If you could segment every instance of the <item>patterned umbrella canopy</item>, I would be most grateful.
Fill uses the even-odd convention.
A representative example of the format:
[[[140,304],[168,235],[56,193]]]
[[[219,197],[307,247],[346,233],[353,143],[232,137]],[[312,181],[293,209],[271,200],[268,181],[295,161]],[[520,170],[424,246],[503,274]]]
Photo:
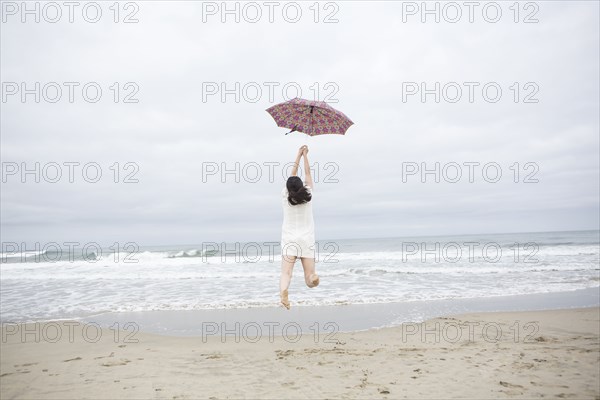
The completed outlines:
[[[302,132],[312,136],[327,134],[339,134],[344,135],[348,129],[353,123],[346,115],[324,102],[316,101],[311,101],[299,98],[294,99],[272,106],[266,110],[273,118],[279,127],[284,127],[292,130],[286,134],[296,131]]]

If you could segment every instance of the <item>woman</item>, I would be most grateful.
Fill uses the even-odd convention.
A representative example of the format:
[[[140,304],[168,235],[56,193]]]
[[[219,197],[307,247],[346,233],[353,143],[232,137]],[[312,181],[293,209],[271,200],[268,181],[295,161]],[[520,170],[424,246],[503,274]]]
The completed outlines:
[[[283,218],[281,246],[282,262],[280,285],[281,304],[289,310],[290,306],[288,298],[288,290],[291,279],[293,267],[297,258],[300,258],[304,271],[306,285],[311,288],[319,285],[319,277],[315,272],[315,249],[314,224],[312,210],[312,199],[313,183],[307,156],[308,146],[302,146],[299,150],[291,174],[286,183],[286,187],[282,190]],[[297,174],[299,163],[304,156],[304,163],[305,179],[304,184]]]

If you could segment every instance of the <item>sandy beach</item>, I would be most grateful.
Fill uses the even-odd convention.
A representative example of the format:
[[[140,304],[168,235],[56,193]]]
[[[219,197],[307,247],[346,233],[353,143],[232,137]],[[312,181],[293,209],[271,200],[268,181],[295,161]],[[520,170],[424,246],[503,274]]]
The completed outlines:
[[[288,330],[285,336],[269,335],[264,326],[260,338],[251,324],[225,333],[216,331],[196,337],[176,337],[134,332],[130,326],[98,331],[94,325],[62,321],[52,323],[20,325],[4,324],[2,331],[0,378],[2,399],[154,398],[158,399],[291,398],[479,398],[535,398],[548,397],[590,399],[600,399],[599,308],[521,312],[475,313],[431,319],[423,323],[349,333],[333,332],[322,329],[319,335]]]

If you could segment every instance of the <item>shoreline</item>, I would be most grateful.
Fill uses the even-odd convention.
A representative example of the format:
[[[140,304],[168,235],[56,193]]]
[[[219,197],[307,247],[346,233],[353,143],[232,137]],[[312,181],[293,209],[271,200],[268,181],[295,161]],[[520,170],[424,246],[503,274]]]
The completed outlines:
[[[533,398],[552,397],[598,399],[600,395],[600,307],[553,310],[468,313],[430,319],[422,323],[406,323],[400,326],[347,333],[341,332],[262,337],[257,340],[235,335],[196,337],[181,337],[103,328],[99,338],[94,329],[86,331],[82,324],[74,324],[71,331],[52,341],[36,339],[33,326],[20,325],[21,333],[6,334],[7,325],[2,328],[0,369],[1,397],[18,399],[33,398],[47,399],[148,398],[167,399],[220,398],[379,398]],[[40,323],[40,331],[50,335],[56,327],[53,323]]]
[[[188,310],[166,310],[131,312],[109,312],[83,317],[10,322],[1,322],[1,326],[12,325],[58,323],[75,323],[96,325],[102,328],[109,328],[115,326],[133,325],[138,332],[171,336],[202,336],[205,332],[205,327],[211,329],[215,325],[235,328],[235,323],[243,327],[249,324],[258,324],[268,329],[270,325],[274,326],[274,335],[281,335],[282,326],[291,324],[302,332],[312,332],[326,324],[331,325],[339,332],[355,332],[399,326],[404,323],[419,323],[429,319],[469,313],[537,311],[596,307],[600,307],[600,287],[563,292],[539,293],[523,295],[496,296],[484,298],[441,299],[403,302],[309,306],[292,306],[292,310],[286,310],[281,307],[266,307]]]
[[[241,328],[255,324],[267,330],[271,324],[276,335],[280,335],[283,327],[290,324],[302,332],[312,332],[328,324],[339,332],[354,332],[399,326],[403,323],[422,322],[433,318],[470,313],[554,310],[563,309],[596,307],[600,306],[600,290],[595,287],[576,291],[477,298],[429,300],[394,303],[355,304],[328,306],[294,306],[292,301],[292,310],[286,310],[281,307],[268,307],[237,309],[181,310],[109,313],[83,318],[77,320],[86,323],[95,323],[104,328],[114,325],[135,324],[141,332],[177,336],[200,336],[216,326],[234,329],[237,323]]]

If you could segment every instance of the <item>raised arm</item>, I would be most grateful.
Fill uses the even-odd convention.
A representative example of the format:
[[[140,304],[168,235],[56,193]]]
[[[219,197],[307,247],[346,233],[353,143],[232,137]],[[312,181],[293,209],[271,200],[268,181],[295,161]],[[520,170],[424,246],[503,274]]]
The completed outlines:
[[[300,160],[303,154],[304,150],[306,146],[301,146],[298,151],[294,164],[292,171],[291,176],[297,176],[297,173],[299,165]]]
[[[308,159],[308,146],[304,146],[303,154],[304,158],[304,165],[305,177],[304,184],[311,187],[312,190],[313,188],[313,182],[311,174],[310,167]]]

